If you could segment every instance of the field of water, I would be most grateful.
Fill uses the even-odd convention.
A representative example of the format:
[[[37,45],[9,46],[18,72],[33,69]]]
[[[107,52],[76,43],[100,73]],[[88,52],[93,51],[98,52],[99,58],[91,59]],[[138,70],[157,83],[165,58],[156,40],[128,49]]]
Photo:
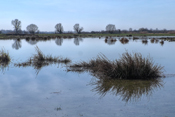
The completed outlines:
[[[148,42],[144,42],[140,39],[133,40],[132,38],[126,43],[122,43],[119,41],[119,37],[115,37],[116,41],[112,41],[109,39],[105,41],[105,38],[86,38],[64,39],[53,39],[45,41],[27,40],[23,39],[19,40],[15,39],[7,40],[0,40],[0,48],[4,48],[9,54],[12,60],[8,67],[1,67],[0,80],[0,117],[129,117],[174,117],[175,113],[175,51],[175,42],[164,41],[164,43],[160,43],[160,39],[155,42],[151,42],[151,38],[159,38],[161,37],[147,37]],[[123,81],[119,80],[113,81],[101,81],[89,72],[75,72],[67,71],[67,68],[70,64],[77,63],[84,61],[88,61],[102,54],[106,56],[108,59],[113,60],[120,58],[122,54],[127,51],[130,53],[140,53],[145,57],[150,56],[154,62],[164,67],[164,72],[165,78],[161,78],[155,81],[151,81],[127,80]],[[37,68],[33,66],[17,67],[13,64],[24,62],[36,53],[36,46],[46,55],[58,56],[63,58],[67,58],[71,59],[71,63],[67,64],[53,64]]]

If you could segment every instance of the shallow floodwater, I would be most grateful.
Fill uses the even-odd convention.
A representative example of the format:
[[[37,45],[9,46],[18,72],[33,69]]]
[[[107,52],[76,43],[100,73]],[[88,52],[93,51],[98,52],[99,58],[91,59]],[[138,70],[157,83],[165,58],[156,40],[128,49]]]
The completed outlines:
[[[83,117],[128,117],[126,116],[135,117],[137,116],[142,117],[174,117],[175,113],[175,86],[174,88],[175,80],[175,56],[174,52],[175,48],[175,42],[164,41],[163,45],[160,44],[160,40],[156,43],[151,43],[149,38],[147,43],[142,43],[141,39],[136,40],[130,39],[128,43],[122,44],[117,36],[117,41],[113,42],[109,41],[105,42],[105,39],[93,38],[60,39],[54,39],[47,41],[35,41],[22,39],[19,41],[14,39],[10,40],[0,40],[0,47],[8,51],[13,60],[8,67],[4,69],[1,69],[0,78],[0,117]],[[99,54],[103,54],[108,58],[112,60],[119,58],[123,53],[127,51],[131,53],[134,52],[140,52],[144,57],[151,56],[155,62],[163,66],[164,66],[164,73],[166,77],[152,83],[139,81],[113,82],[112,84],[107,81],[101,81],[87,72],[79,73],[66,71],[66,65],[62,64],[45,66],[38,70],[37,70],[32,67],[15,67],[14,64],[17,63],[24,62],[29,59],[32,55],[36,53],[35,48],[37,45],[45,55],[60,56],[64,58],[68,58],[72,60],[72,63],[77,63],[83,61],[87,61],[98,56]],[[136,88],[135,84],[144,84]]]

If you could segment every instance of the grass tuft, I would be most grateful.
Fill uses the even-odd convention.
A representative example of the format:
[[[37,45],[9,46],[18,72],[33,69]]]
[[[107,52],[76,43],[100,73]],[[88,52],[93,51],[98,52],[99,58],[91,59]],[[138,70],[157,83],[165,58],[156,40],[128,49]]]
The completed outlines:
[[[163,69],[163,67],[154,63],[152,59],[148,56],[147,58],[141,57],[143,56],[139,53],[135,53],[132,55],[127,52],[123,54],[122,54],[121,58],[117,60],[113,61],[112,61],[108,59],[103,55],[99,56],[95,59],[91,60],[88,62],[82,62],[78,64],[74,64],[69,67],[68,70],[69,71],[90,71],[94,75],[98,77],[100,77],[102,76],[109,79],[131,79],[129,80],[135,79],[139,79],[143,80],[154,79],[160,77],[162,77]]]
[[[0,54],[0,68],[3,70],[10,64],[11,60],[11,59],[8,52],[4,52],[6,51],[3,49],[1,49]]]
[[[130,41],[128,39],[123,37],[123,38],[120,39],[120,41],[122,44],[126,44]]]
[[[71,60],[67,58],[64,59],[60,57],[52,57],[51,55],[47,55],[47,56],[43,54],[41,50],[36,46],[36,49],[35,47],[37,54],[35,54],[31,57],[28,59],[28,61],[21,63],[14,64],[14,66],[18,67],[22,67],[33,66],[35,70],[36,69],[38,71],[37,74],[41,68],[45,66],[47,66],[51,64],[58,64],[62,63],[63,64],[67,64],[71,62]]]

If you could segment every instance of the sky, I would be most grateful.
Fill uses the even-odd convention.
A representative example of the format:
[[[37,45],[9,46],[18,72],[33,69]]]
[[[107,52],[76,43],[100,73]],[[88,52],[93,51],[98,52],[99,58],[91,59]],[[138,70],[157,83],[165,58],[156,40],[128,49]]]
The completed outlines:
[[[158,28],[159,29],[175,29],[175,0],[0,0],[0,29],[9,30],[13,30],[13,27],[11,23],[12,20],[17,19],[22,22],[22,30],[26,30],[26,27],[31,24],[36,24],[40,31],[55,31],[55,26],[57,23],[61,23],[65,31],[73,31],[73,26],[78,22],[82,28],[83,27],[85,31],[98,31],[105,30],[105,27],[109,24],[114,24],[116,27],[116,29],[124,29],[128,30],[129,28],[136,29],[142,28],[154,29]]]

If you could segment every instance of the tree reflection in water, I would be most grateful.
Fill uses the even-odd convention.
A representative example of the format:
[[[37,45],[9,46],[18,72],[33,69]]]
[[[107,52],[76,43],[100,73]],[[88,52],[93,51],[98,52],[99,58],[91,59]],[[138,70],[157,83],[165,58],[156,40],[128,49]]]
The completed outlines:
[[[34,40],[30,39],[29,40],[25,40],[31,45],[33,45],[37,44],[38,40]]]
[[[161,78],[159,78],[151,80],[118,80],[114,79],[116,80],[109,79],[111,80],[104,78],[99,78],[91,81],[90,85],[94,86],[96,87],[91,90],[95,92],[96,92],[102,97],[106,95],[108,93],[110,93],[117,96],[120,96],[121,100],[126,102],[131,101],[136,101],[142,97],[143,95],[148,96],[150,96],[153,92],[154,90],[159,89],[162,87],[163,87],[163,82]]]
[[[57,38],[55,41],[55,43],[59,46],[61,46],[63,42],[63,38]]]
[[[83,39],[79,37],[75,38],[74,39],[74,44],[78,46],[81,40],[82,42],[83,40]]]
[[[20,39],[15,39],[13,45],[12,43],[12,48],[13,48],[17,50],[22,47],[21,44],[21,43]]]

